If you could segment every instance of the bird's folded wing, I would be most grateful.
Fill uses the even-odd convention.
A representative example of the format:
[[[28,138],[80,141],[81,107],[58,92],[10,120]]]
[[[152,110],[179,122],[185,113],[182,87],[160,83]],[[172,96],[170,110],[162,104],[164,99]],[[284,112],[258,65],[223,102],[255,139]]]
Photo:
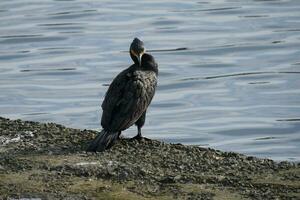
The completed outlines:
[[[107,94],[103,105],[103,112],[102,121],[104,117],[109,117],[110,119],[109,123],[105,125],[107,125],[109,129],[114,130],[122,130],[126,129],[135,123],[144,112],[145,112],[153,97],[155,92],[156,82],[156,75],[152,72],[142,72],[133,74],[133,77],[122,83],[125,84],[121,86],[112,93]],[[106,109],[107,106],[111,109]],[[114,92],[118,90],[120,92]]]
[[[103,110],[101,122],[102,127],[108,129],[111,121],[112,115],[116,107],[119,103],[122,98],[124,89],[127,83],[126,70],[124,70],[124,71],[117,75],[112,82],[109,87],[105,95],[105,97],[103,101],[101,106]]]

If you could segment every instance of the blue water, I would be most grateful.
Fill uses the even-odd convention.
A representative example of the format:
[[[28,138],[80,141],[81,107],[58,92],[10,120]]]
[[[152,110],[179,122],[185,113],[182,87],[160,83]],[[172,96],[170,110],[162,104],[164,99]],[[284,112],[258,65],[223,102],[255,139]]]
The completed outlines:
[[[300,161],[300,0],[230,0],[190,1],[168,0],[124,1],[118,0],[108,1],[74,0],[0,0],[0,116],[45,122],[54,122],[81,129],[100,129],[101,112],[100,106],[107,87],[115,75],[132,63],[128,53],[129,45],[134,37],[138,37],[144,41],[147,49],[154,55],[159,65],[160,72],[158,89],[147,115],[147,121],[143,130],[144,136],[169,142],[206,146],[228,151],[234,151],[251,155],[279,160]],[[135,135],[137,128],[133,127],[123,133],[127,137]]]

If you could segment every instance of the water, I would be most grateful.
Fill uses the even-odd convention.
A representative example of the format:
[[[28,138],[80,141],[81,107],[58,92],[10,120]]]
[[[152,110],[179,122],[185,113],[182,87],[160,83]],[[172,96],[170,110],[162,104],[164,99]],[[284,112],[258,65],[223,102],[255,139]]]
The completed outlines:
[[[300,0],[257,0],[241,1],[235,0],[191,1],[167,0],[128,1],[48,0],[0,0],[0,116],[45,122],[54,122],[81,129],[99,129],[101,114],[100,106],[107,87],[114,76],[132,62],[127,52],[132,39],[136,36],[140,37],[159,63],[160,73],[158,90],[148,113],[146,125],[143,130],[145,136],[170,142],[206,146],[228,151],[235,151],[247,154],[279,160],[300,161],[300,7]],[[137,130],[133,127],[123,133],[127,136],[134,136]]]

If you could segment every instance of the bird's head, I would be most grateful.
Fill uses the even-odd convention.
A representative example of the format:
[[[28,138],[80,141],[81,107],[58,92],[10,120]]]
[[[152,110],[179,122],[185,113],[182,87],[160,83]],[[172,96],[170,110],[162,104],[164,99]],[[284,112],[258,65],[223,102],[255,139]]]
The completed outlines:
[[[142,57],[145,52],[144,43],[140,40],[138,38],[134,38],[134,39],[131,44],[130,47],[130,55],[132,59],[135,63],[136,64],[138,64],[138,66],[141,66],[141,63]]]

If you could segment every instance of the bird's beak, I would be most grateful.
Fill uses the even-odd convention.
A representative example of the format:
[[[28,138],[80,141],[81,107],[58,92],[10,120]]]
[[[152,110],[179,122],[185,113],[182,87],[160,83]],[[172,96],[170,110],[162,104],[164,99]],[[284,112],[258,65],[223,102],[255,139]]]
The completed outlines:
[[[145,50],[141,51],[143,52],[138,53],[133,50],[130,50],[130,52],[135,58],[136,56],[136,58],[138,62],[139,67],[140,67],[142,63],[141,64],[142,60],[142,57],[145,52]]]
[[[141,62],[143,53],[142,53],[138,55],[137,56],[139,66],[141,66]]]

